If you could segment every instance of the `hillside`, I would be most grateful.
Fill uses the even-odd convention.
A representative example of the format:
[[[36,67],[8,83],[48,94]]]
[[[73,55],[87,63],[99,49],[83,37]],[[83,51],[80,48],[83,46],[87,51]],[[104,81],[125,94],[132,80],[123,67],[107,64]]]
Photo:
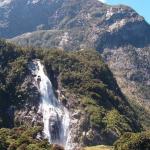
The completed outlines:
[[[137,117],[127,101],[121,92],[111,72],[107,66],[102,60],[101,56],[95,51],[87,51],[89,50],[74,52],[65,52],[58,50],[50,49],[52,50],[36,49],[38,50],[30,49],[26,49],[5,43],[4,41],[0,41],[0,57],[2,58],[0,61],[0,85],[0,116],[1,120],[0,125],[2,127],[10,127],[8,128],[18,127],[24,125],[30,128],[34,126],[44,126],[41,119],[42,115],[38,113],[38,107],[40,103],[39,92],[33,83],[33,78],[28,66],[33,59],[40,59],[45,65],[48,75],[51,80],[55,92],[63,104],[69,111],[71,119],[70,129],[71,133],[71,142],[77,145],[84,146],[100,144],[113,144],[124,132],[137,132],[142,130],[142,128]],[[60,90],[60,94],[58,96],[56,90]],[[36,117],[36,121],[32,120]]]
[[[135,150],[139,150],[150,149],[150,94],[150,25],[138,13],[128,6],[120,5],[112,6],[96,0],[0,0],[0,38],[5,39],[0,41],[0,150],[65,150],[94,149]]]
[[[146,150],[150,149],[150,133],[148,130],[147,132],[135,133],[137,134],[133,133],[127,133],[122,136],[114,145],[115,145],[114,150]]]
[[[96,0],[72,0],[44,1],[42,0],[35,4],[31,3],[27,6],[26,2],[21,5],[26,5],[25,9],[21,10],[15,5],[17,8],[9,13],[15,15],[20,15],[20,13],[26,14],[26,12],[36,12],[41,10],[47,14],[39,17],[39,14],[31,13],[35,16],[26,15],[22,18],[25,20],[21,20],[18,18],[17,22],[24,22],[31,19],[27,17],[32,17],[35,24],[33,29],[29,23],[24,25],[28,27],[25,31],[23,25],[16,29],[18,31],[8,32],[14,35],[8,35],[2,27],[1,32],[5,32],[0,36],[4,37],[9,38],[17,35],[18,36],[9,40],[9,41],[17,43],[18,45],[27,46],[41,47],[52,48],[56,48],[63,49],[68,51],[72,50],[89,49],[95,49],[101,53],[104,59],[109,66],[115,77],[122,91],[131,102],[131,104],[136,105],[142,109],[146,109],[146,111],[149,111],[150,105],[150,99],[149,95],[150,87],[149,83],[150,81],[150,58],[150,27],[148,23],[132,9],[129,7],[121,5],[117,6],[112,6],[104,4]],[[9,21],[16,26],[16,20],[13,19],[13,21]],[[41,18],[39,22],[37,24],[37,18]],[[48,13],[47,8],[52,11]],[[19,13],[14,12],[19,9]],[[38,31],[35,29],[39,26]],[[13,1],[17,4],[17,0]],[[24,33],[23,36],[19,34]],[[14,30],[17,27],[13,27]],[[9,31],[9,26],[7,28]],[[45,9],[45,5],[47,6]],[[50,9],[53,7],[54,9]]]

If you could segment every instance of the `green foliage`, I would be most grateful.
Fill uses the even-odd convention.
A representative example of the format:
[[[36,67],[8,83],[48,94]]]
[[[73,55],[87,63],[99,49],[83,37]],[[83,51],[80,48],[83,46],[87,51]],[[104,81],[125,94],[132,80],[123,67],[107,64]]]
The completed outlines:
[[[113,122],[107,121],[103,121],[107,116],[107,111],[110,110],[116,110],[116,111],[120,117],[115,120],[120,119],[120,124],[115,124],[116,129],[122,133],[125,131],[130,131],[135,127],[131,127],[132,122],[132,118],[134,113],[125,99],[122,95],[113,76],[108,67],[104,63],[101,58],[101,57],[97,52],[93,51],[89,51],[87,50],[75,52],[69,52],[67,53],[57,50],[53,51],[46,51],[46,54],[43,54],[43,58],[42,58],[47,66],[47,71],[53,68],[53,71],[60,76],[62,86],[66,88],[70,93],[74,93],[81,98],[81,105],[85,105],[87,112],[90,116],[90,123],[92,127],[98,127],[100,128],[105,126],[107,127],[114,126]],[[128,116],[128,121],[127,119],[125,116]],[[121,127],[119,127],[120,125],[121,123]]]
[[[27,59],[25,57],[21,57],[21,56],[17,58],[14,60],[15,61],[9,63],[8,67],[10,67],[9,70],[7,77],[7,78],[6,82],[8,83],[12,83],[15,84],[18,82],[16,81],[21,81],[21,80],[26,73],[27,68],[26,70]]]
[[[104,119],[104,121],[107,125],[107,128],[110,128],[117,131],[118,134],[121,134],[125,131],[132,131],[131,127],[130,127],[126,117],[120,114],[117,110],[113,109],[114,110],[109,111]]]
[[[41,132],[42,130],[42,128],[40,127],[29,128],[23,127],[18,127],[20,128],[7,129],[1,128],[0,131],[0,149],[1,147],[5,149],[5,148],[9,150],[34,150],[50,150],[51,148],[51,147],[48,143],[48,141],[41,140],[37,140],[36,138],[37,134]]]
[[[86,107],[86,111],[90,116],[89,120],[91,125],[91,127],[99,127],[97,128],[101,127],[102,129],[103,125],[103,124],[102,120],[105,114],[105,110],[104,108],[99,106],[100,105],[97,105],[95,101],[92,100],[94,99],[89,98],[84,96],[83,98],[82,96],[81,103],[82,105]]]
[[[114,150],[149,150],[150,148],[150,133],[148,130],[147,132],[135,133],[126,133],[122,136],[121,137],[114,145],[115,146]]]

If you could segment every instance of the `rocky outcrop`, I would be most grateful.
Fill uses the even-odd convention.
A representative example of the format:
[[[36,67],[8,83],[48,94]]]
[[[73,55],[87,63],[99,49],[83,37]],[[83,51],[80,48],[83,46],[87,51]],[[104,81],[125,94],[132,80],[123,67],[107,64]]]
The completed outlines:
[[[41,101],[40,96],[40,94],[35,84],[34,83],[34,76],[30,73],[25,79],[21,86],[20,92],[24,95],[17,95],[20,96],[25,97],[24,102],[25,100],[25,103],[23,107],[19,109],[15,110],[14,120],[15,126],[25,125],[29,127],[41,125],[43,124],[42,118],[42,114],[40,113],[38,113],[40,101]]]

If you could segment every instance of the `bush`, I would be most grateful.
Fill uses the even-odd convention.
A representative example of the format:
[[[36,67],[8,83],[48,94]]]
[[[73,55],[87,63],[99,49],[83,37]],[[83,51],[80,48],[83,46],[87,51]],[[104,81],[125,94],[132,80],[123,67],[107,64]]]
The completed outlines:
[[[36,139],[37,134],[41,132],[42,128],[40,127],[27,128],[25,127],[18,127],[20,128],[7,129],[3,129],[5,128],[0,129],[0,148],[2,148],[2,150],[8,149],[9,150],[33,150],[31,149],[38,150],[50,150],[51,148],[51,147],[48,142],[49,141],[41,140],[43,141]]]
[[[126,133],[122,136],[120,138],[114,145],[115,146],[114,150],[149,150],[150,148],[150,133],[148,130],[147,132],[135,133]]]

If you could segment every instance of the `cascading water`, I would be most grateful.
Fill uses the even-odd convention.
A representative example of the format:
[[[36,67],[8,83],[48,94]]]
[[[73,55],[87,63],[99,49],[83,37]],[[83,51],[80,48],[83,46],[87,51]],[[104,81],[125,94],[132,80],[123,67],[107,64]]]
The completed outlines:
[[[39,110],[43,115],[44,130],[43,131],[45,138],[47,138],[51,144],[58,144],[64,146],[66,150],[68,150],[68,146],[69,132],[69,121],[70,123],[69,113],[68,111],[61,103],[56,97],[53,91],[53,88],[51,82],[47,76],[44,71],[44,67],[39,60],[35,60],[37,61],[34,61],[34,72],[37,83],[37,88],[38,86],[41,96],[41,101],[40,105]],[[32,73],[33,71],[33,66],[32,68]]]

